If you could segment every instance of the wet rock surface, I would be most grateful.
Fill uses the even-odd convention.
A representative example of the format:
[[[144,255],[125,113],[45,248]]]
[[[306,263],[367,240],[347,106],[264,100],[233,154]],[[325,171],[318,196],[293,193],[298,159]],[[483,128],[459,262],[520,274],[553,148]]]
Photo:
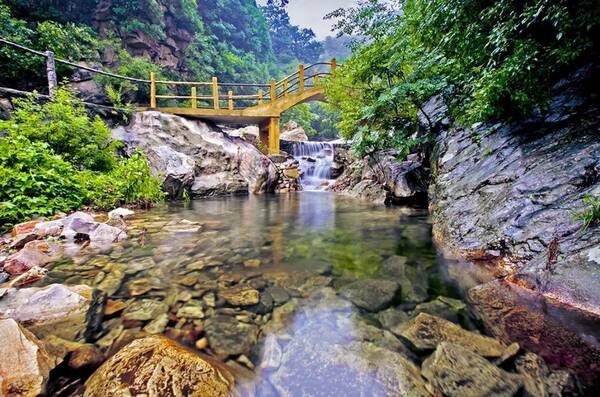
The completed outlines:
[[[139,148],[148,152],[151,165],[156,173],[164,176],[164,186],[173,198],[182,198],[185,191],[197,196],[209,196],[248,193],[262,193],[274,190],[277,179],[277,170],[273,163],[255,147],[241,138],[230,137],[214,126],[198,121],[187,120],[181,117],[154,112],[141,112],[134,115],[129,126],[113,129],[113,137],[124,142],[129,150]]]
[[[163,337],[153,336],[132,342],[102,365],[86,383],[84,397],[107,396],[121,396],[125,394],[172,397],[184,396],[221,397],[228,397],[233,388],[234,382],[233,376],[222,366],[207,358],[203,358],[168,339]]]
[[[0,395],[11,397],[34,397],[45,393],[50,371],[55,367],[55,361],[46,350],[43,344],[30,332],[11,319],[0,319]]]
[[[600,261],[594,253],[600,242],[600,229],[596,223],[582,232],[580,222],[574,219],[574,214],[584,208],[584,195],[598,196],[600,189],[600,113],[595,103],[589,100],[580,89],[593,71],[583,69],[554,86],[548,111],[519,124],[476,125],[471,128],[446,129],[437,137],[435,178],[430,189],[435,235],[447,246],[474,259],[491,260],[498,264],[500,274],[513,276],[509,280],[528,289],[538,291],[547,298],[600,316]]]
[[[431,356],[427,358],[423,364],[423,375],[439,390],[446,396],[453,397],[509,397],[514,396],[523,383],[519,375],[508,373],[492,364],[484,358],[461,346],[443,341]]]
[[[94,307],[97,303],[92,288],[85,286],[66,286],[55,284],[47,287],[40,288],[8,289],[0,302],[0,319],[13,319],[24,325],[38,337],[43,338],[49,335],[53,335],[70,340],[80,340],[84,338],[90,321],[94,313]]]

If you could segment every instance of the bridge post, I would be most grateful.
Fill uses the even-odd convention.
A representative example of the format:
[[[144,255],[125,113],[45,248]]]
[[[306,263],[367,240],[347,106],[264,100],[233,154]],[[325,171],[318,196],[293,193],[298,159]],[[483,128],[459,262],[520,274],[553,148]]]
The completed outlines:
[[[213,105],[214,110],[218,110],[220,105],[219,102],[219,96],[218,81],[217,77],[213,77],[212,80],[212,85]]]
[[[260,89],[258,91],[258,105],[262,105],[263,103],[263,91],[264,90]]]
[[[48,85],[49,95],[52,99],[55,95],[57,87],[57,77],[55,63],[55,54],[51,51],[46,51],[46,65]]]
[[[154,109],[157,107],[156,100],[156,74],[153,72],[151,72],[150,77],[150,82],[151,80],[150,87],[150,108]]]
[[[283,82],[283,96],[286,97],[288,96],[288,80],[286,77]]]
[[[301,64],[299,66],[299,92],[302,93],[305,91],[305,79],[304,66],[305,65]]]
[[[234,109],[233,92],[234,91],[230,91],[232,90],[228,91],[228,108],[229,110],[233,110]]]
[[[192,86],[191,89],[191,105],[192,109],[196,109],[197,107],[197,91],[196,86]]]
[[[270,84],[270,100],[272,103],[276,101],[277,97],[276,88],[276,83],[275,79],[271,79]]]
[[[267,148],[268,150],[266,154],[273,155],[278,155],[280,152],[280,117],[271,117],[264,121],[259,124],[259,139],[263,147]]]
[[[336,74],[337,65],[337,61],[336,58],[333,58],[331,61],[331,73],[334,78]]]

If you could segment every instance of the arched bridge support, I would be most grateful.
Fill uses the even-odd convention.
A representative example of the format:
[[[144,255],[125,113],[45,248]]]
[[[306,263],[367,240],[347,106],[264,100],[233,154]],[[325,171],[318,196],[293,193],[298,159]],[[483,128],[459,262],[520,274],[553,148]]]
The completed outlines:
[[[259,123],[259,139],[263,147],[266,148],[269,155],[278,155],[280,152],[280,117],[269,117],[269,118]]]

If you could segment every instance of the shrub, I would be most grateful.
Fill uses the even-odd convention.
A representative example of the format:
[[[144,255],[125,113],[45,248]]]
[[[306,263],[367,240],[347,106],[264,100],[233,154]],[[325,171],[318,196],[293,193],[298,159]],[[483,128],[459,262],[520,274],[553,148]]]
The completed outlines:
[[[4,230],[21,221],[41,216],[51,216],[57,211],[69,211],[77,208],[83,204],[85,191],[78,177],[78,172],[74,167],[59,156],[52,153],[47,144],[39,142],[32,142],[23,136],[10,136],[0,138],[0,230]]]
[[[83,173],[83,178],[88,190],[88,203],[99,209],[108,210],[124,204],[147,208],[155,203],[162,202],[165,198],[160,180],[152,175],[145,154],[141,152],[135,152],[131,157],[118,162],[116,167],[108,174],[87,172]]]
[[[582,227],[582,231],[585,231],[592,223],[600,221],[600,197],[595,197],[590,195],[586,195],[583,200],[585,208],[575,214],[575,219],[583,222]]]
[[[33,97],[17,100],[12,119],[0,123],[0,128],[14,135],[23,136],[34,142],[45,142],[52,150],[80,169],[85,169],[97,171],[110,171],[115,165],[115,150],[119,144],[111,140],[110,131],[99,117],[89,118],[81,101],[75,99],[72,93],[64,88],[58,90],[55,99],[42,105]]]

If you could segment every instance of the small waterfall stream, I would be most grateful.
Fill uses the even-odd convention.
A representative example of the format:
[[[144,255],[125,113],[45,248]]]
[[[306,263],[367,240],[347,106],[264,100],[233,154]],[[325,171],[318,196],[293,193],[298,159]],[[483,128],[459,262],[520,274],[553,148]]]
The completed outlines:
[[[293,147],[293,156],[299,162],[302,173],[301,183],[305,191],[318,191],[323,190],[332,182],[331,173],[331,169],[334,159],[334,150],[331,144],[323,142],[296,142]]]

